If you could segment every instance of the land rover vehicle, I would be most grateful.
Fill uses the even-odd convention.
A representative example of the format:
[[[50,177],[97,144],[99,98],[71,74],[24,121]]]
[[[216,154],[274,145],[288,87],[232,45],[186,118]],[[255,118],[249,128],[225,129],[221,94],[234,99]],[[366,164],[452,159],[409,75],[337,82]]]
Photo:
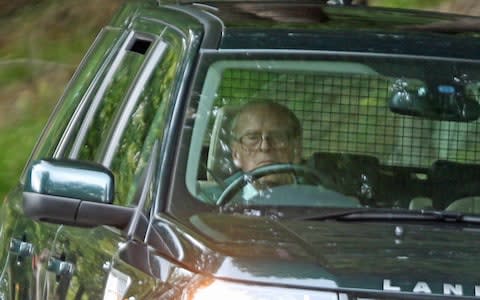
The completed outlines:
[[[127,4],[97,38],[73,78],[32,153],[18,186],[7,196],[2,212],[1,299],[323,299],[432,299],[480,297],[480,106],[480,23],[478,18],[404,10],[329,5],[315,1],[242,2],[221,1],[182,3],[165,1]],[[239,172],[232,163],[229,138],[231,122],[240,106],[251,101],[273,101],[289,107],[301,121],[303,129],[303,155],[301,163],[267,165],[229,180]],[[248,201],[238,197],[239,190],[263,176],[279,172],[293,173],[300,178],[320,178],[265,189]]]

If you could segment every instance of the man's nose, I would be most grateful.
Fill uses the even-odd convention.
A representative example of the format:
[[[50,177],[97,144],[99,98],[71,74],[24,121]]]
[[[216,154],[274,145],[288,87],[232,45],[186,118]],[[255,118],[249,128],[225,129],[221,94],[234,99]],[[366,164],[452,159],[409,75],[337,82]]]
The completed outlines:
[[[260,142],[260,150],[265,151],[267,151],[271,149],[272,147],[270,138],[267,136],[262,136],[262,138]]]

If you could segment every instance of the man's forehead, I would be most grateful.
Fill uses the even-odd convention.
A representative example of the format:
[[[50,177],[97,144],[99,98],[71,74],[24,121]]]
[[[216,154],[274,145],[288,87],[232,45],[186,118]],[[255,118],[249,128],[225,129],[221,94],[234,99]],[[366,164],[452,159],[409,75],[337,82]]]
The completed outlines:
[[[284,119],[275,118],[263,119],[259,119],[255,120],[248,118],[244,118],[246,119],[241,119],[237,126],[237,132],[246,133],[252,133],[268,131],[269,132],[277,132],[290,130],[289,122]]]
[[[240,111],[239,119],[247,119],[253,121],[267,121],[276,122],[288,119],[289,115],[275,107],[261,106],[257,107],[251,107],[241,112]]]
[[[281,130],[289,130],[292,124],[291,123],[290,116],[284,111],[275,106],[258,104],[259,105],[253,105],[243,110],[236,116],[235,125],[233,129],[237,133],[242,133],[260,131],[264,129],[275,128]]]

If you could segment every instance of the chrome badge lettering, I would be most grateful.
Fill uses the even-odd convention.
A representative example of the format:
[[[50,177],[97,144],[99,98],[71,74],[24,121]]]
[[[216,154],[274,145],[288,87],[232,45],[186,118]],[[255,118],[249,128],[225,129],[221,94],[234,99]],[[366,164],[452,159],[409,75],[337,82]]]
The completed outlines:
[[[430,294],[434,294],[434,293],[428,283],[423,281],[419,281],[409,289],[403,288],[394,284],[391,280],[387,279],[383,279],[383,290],[386,291],[397,292],[406,291],[410,291],[416,293]],[[464,296],[464,290],[462,284],[443,283],[443,295],[460,296]],[[474,297],[480,297],[480,285],[474,285]]]

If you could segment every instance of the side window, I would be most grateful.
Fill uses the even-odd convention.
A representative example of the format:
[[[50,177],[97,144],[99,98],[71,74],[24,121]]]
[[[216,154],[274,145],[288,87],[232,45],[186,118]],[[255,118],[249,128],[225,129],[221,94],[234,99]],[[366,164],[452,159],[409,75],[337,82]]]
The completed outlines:
[[[177,76],[187,43],[177,32],[157,25],[155,31],[156,37],[138,32],[122,33],[115,31],[104,31],[87,57],[88,65],[81,66],[56,113],[57,117],[48,126],[32,158],[46,157],[67,158],[98,162],[111,169],[115,176],[116,184],[116,204],[125,205],[132,204],[142,172],[148,161],[154,144],[158,139],[161,143],[164,130],[167,123],[170,100],[174,97]]]
[[[181,60],[181,56],[184,51],[182,39],[167,30],[162,36],[162,40],[153,45],[148,61],[140,74],[120,115],[116,117],[115,127],[111,130],[107,148],[103,155],[102,163],[110,168],[114,172],[116,183],[116,194],[117,204],[128,205],[132,204],[141,175],[148,161],[154,144],[157,139],[161,140],[168,120],[167,112],[175,91],[175,81]]]
[[[134,36],[126,46],[126,49],[120,51],[108,74],[106,76],[103,82],[97,89],[96,95],[91,103],[89,111],[85,118],[84,124],[80,130],[79,137],[76,141],[73,147],[71,156],[84,160],[94,160],[98,162],[105,146],[105,138],[110,131],[114,130],[115,124],[114,118],[119,114],[124,104],[128,99],[129,90],[133,84],[145,60],[147,48],[152,42]],[[137,50],[139,44],[147,44],[141,51]]]

